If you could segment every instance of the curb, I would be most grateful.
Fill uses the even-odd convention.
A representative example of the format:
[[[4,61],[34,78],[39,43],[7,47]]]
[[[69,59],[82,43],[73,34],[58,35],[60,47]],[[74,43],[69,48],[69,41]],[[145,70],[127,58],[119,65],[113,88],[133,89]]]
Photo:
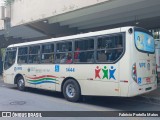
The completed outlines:
[[[160,105],[160,99],[152,97],[150,97],[142,96],[142,99],[147,102],[150,103],[156,104]]]
[[[140,96],[143,97],[145,99],[150,100],[148,101],[160,104],[160,82],[157,86],[157,89],[152,92],[145,95]]]

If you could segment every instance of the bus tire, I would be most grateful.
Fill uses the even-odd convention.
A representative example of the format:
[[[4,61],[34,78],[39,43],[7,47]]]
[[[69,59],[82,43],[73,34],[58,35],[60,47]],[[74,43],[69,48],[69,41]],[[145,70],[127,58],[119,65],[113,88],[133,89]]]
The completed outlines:
[[[66,100],[67,99],[68,101],[75,102],[76,102],[80,100],[81,94],[80,88],[78,83],[74,80],[72,79],[70,79],[66,81],[65,82],[63,86],[63,94]]]
[[[21,76],[19,76],[17,80],[17,87],[20,91],[24,91],[25,89],[25,82],[23,77]]]

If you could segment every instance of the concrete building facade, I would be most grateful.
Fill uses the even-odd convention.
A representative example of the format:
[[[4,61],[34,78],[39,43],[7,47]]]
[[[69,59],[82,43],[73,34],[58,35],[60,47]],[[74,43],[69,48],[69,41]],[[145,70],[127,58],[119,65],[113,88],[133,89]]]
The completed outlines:
[[[9,19],[10,24],[10,28],[19,28],[16,26],[26,26],[28,27],[49,37],[56,37],[66,35],[75,34],[79,33],[111,28],[123,26],[133,25],[147,28],[148,29],[152,29],[160,27],[160,6],[159,8],[160,3],[159,0],[89,0],[85,1],[79,0],[12,0],[13,2],[11,5],[7,6],[5,10],[1,9],[1,16],[3,16],[2,20],[2,24],[0,24],[0,29],[5,29],[5,25],[3,24],[3,20]],[[23,38],[27,38],[28,35],[20,33],[19,36],[15,35],[15,38],[19,37],[23,39]],[[14,33],[11,32],[12,34],[8,36],[14,37]],[[44,35],[40,35],[41,38]]]

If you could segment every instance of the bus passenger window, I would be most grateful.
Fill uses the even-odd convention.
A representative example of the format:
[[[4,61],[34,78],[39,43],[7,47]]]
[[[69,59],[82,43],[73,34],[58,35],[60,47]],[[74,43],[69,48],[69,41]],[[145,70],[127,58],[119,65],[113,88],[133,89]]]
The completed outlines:
[[[103,51],[99,51],[97,52],[98,56],[97,55],[98,59],[98,62],[106,62],[107,56],[106,52],[105,54],[106,51],[105,50]]]
[[[65,64],[69,64],[72,63],[72,52],[71,54],[72,48],[72,42],[68,41],[64,42],[60,42],[56,44],[56,58],[55,63]]]
[[[108,53],[108,57],[107,61],[110,62],[114,61],[115,59],[114,60],[115,56],[114,58],[115,54],[114,49],[113,51],[109,51]]]
[[[115,35],[101,36],[98,38],[97,45],[97,62],[113,62],[119,59],[123,52],[123,43],[122,34],[117,34]]]
[[[54,44],[44,44],[46,45],[42,45],[42,49],[41,62],[44,63],[48,64],[49,63],[54,63]]]
[[[70,53],[68,53],[66,63],[68,64],[72,63],[72,54]]]
[[[20,47],[18,50],[18,59],[17,63],[20,64],[27,64],[28,52],[28,47]]]
[[[84,39],[75,41],[75,46],[74,59],[74,63],[82,63],[80,62],[85,63],[93,63],[94,61],[94,39],[90,38],[86,38]]]
[[[66,55],[65,54],[61,54],[60,61],[60,63],[66,63]]]
[[[86,53],[82,52],[81,52],[79,56],[79,62],[87,62],[86,57]]]
[[[30,46],[29,49],[29,59],[28,63],[30,63],[39,64],[40,62],[40,46],[39,45],[37,46]]]
[[[79,53],[80,49],[81,48],[76,48],[76,50],[74,54],[74,58],[75,62],[79,62],[80,51]]]
[[[123,52],[122,45],[120,44],[116,46],[118,47],[116,48],[118,48],[115,53],[115,59],[118,59],[122,53]]]

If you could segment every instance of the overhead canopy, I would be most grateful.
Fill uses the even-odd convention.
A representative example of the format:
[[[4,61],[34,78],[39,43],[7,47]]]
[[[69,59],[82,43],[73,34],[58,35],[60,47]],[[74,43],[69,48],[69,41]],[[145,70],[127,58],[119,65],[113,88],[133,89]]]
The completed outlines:
[[[132,25],[136,25],[141,26],[147,28],[152,28],[160,26],[160,21],[159,23],[160,17],[160,1],[158,0],[110,0],[109,2],[105,2],[105,3],[94,6],[77,11],[68,13],[48,19],[50,23],[54,23],[59,22],[61,26],[66,25],[67,25],[71,28],[76,27],[80,30],[93,29],[91,28],[103,27],[110,28],[119,26]]]
[[[75,11],[62,14],[48,18],[42,21],[32,23],[32,24],[29,25],[39,30],[47,34],[47,35],[60,36],[64,35],[73,34],[98,30],[107,29],[124,26],[126,26],[130,25],[143,27],[147,29],[155,28],[160,27],[160,1],[158,0],[109,0],[103,3],[81,9]]]

